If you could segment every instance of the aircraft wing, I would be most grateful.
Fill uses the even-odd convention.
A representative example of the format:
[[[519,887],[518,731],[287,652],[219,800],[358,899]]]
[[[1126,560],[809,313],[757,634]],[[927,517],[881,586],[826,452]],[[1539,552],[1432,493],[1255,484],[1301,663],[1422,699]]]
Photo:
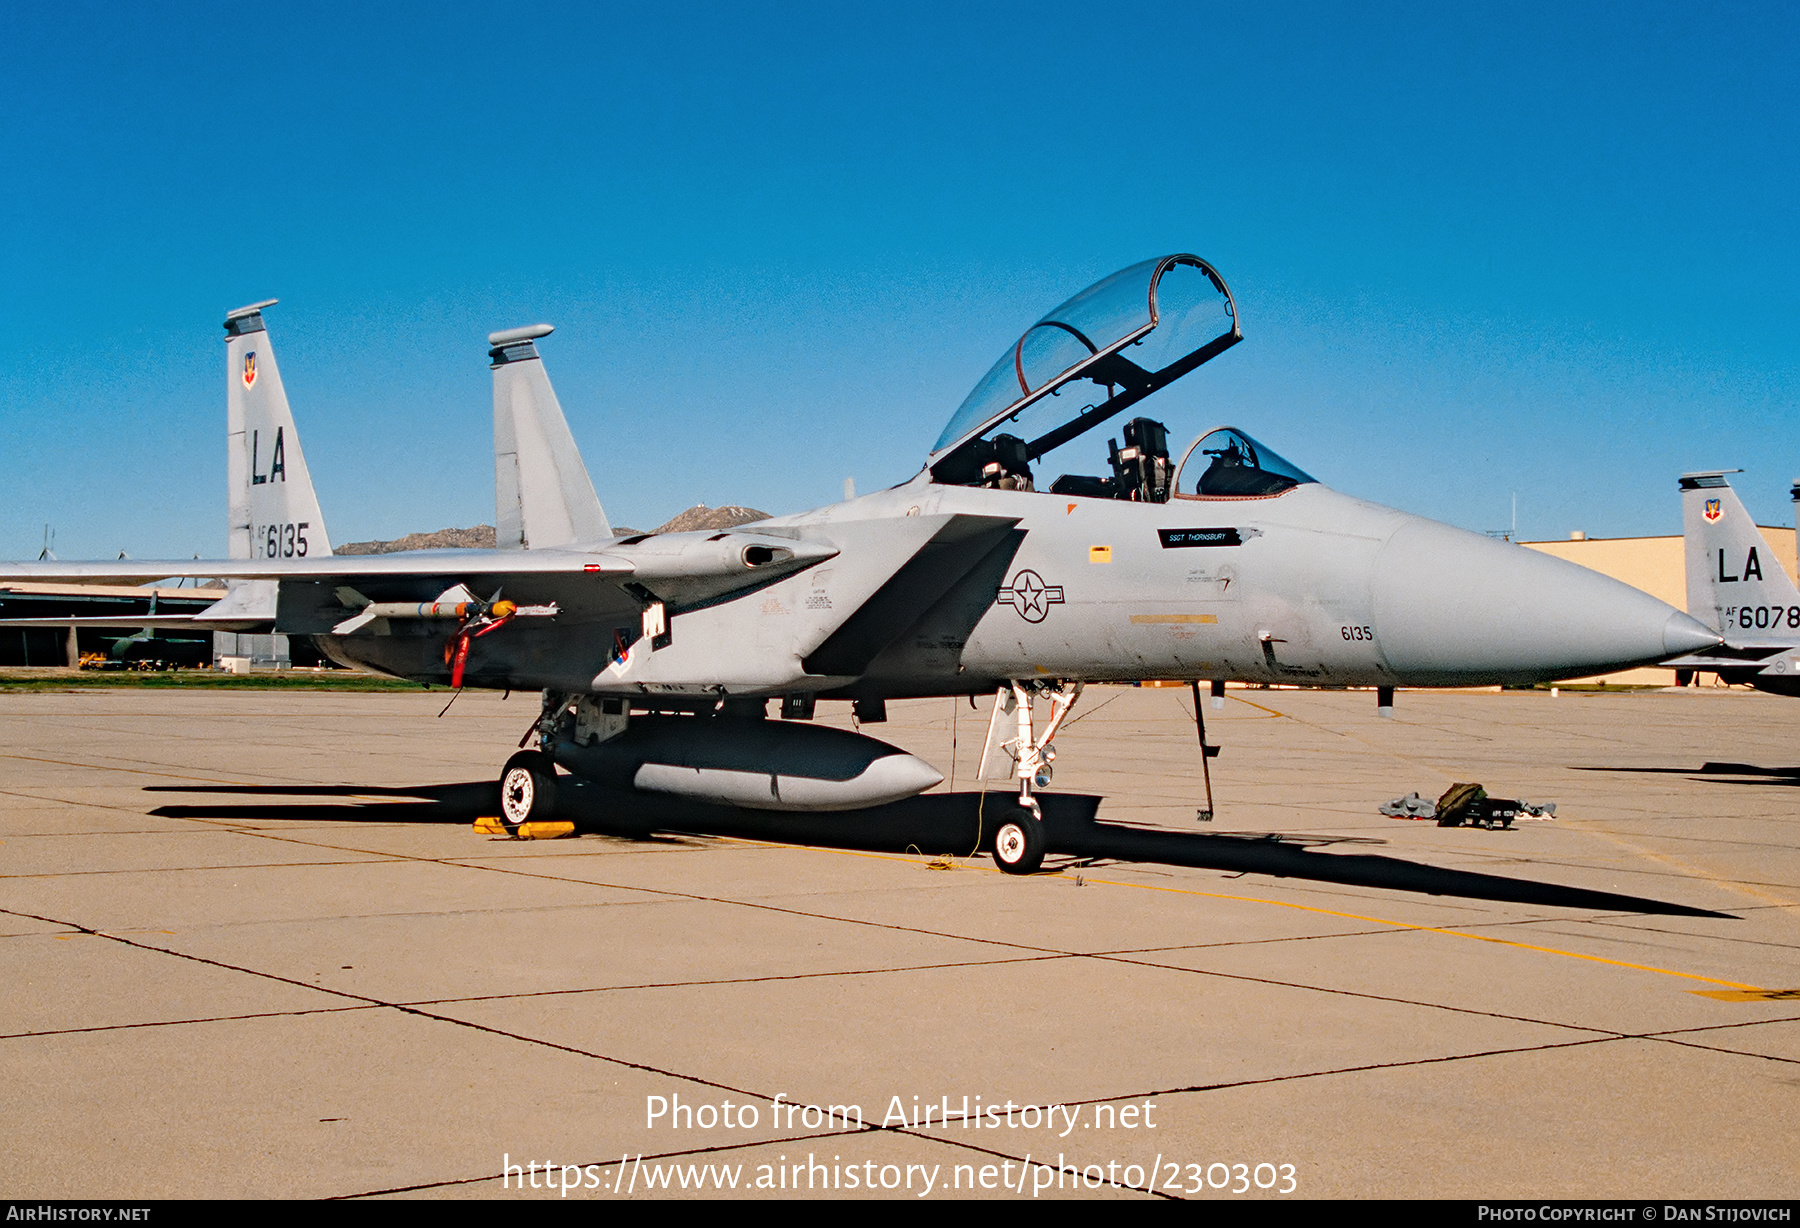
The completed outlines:
[[[310,625],[318,619],[294,621],[299,610],[340,611],[340,590],[348,589],[375,601],[429,601],[458,584],[483,597],[498,590],[517,603],[557,604],[578,618],[585,609],[638,608],[647,598],[685,605],[714,600],[836,556],[835,545],[768,533],[698,532],[613,540],[578,549],[494,550],[446,549],[304,559],[203,560],[0,563],[0,581],[143,583],[171,577],[198,577],[280,584],[280,622],[297,633],[320,633],[343,619],[339,611],[327,626]],[[276,616],[274,602],[259,610],[228,597],[206,611],[176,618],[160,625],[223,627]],[[159,625],[154,617],[124,616],[89,625]],[[69,626],[71,619],[63,618],[9,625]],[[628,596],[620,587],[628,582],[635,592]]]
[[[494,550],[443,549],[302,559],[197,560],[0,563],[0,580],[77,583],[145,583],[164,578],[195,577],[234,580],[342,582],[438,577],[507,579],[540,576],[591,575],[639,579],[654,589],[659,582],[688,589],[716,587],[723,581],[725,592],[752,573],[781,573],[834,556],[833,547],[770,533],[695,533],[635,537],[579,549]]]
[[[1760,645],[1722,644],[1710,649],[1661,662],[1662,667],[1682,669],[1697,669],[1740,668],[1765,663],[1793,649],[1792,644],[1764,644]]]
[[[830,543],[835,558],[803,579],[768,589],[759,602],[746,602],[744,595],[672,609],[671,641],[612,663],[595,682],[600,692],[702,694],[724,689],[736,694],[777,693],[790,689],[822,691],[854,681],[880,652],[896,640],[988,558],[1011,555],[1022,536],[1017,517],[939,514],[768,527],[764,531],[803,534],[794,546]],[[993,587],[985,589],[969,614],[969,626],[993,606]]]
[[[438,575],[629,574],[635,569],[629,560],[597,552],[544,550],[528,552],[451,549],[298,559],[193,560],[0,563],[0,581],[142,584],[165,578],[186,577],[251,580],[336,580],[347,583],[357,579]]]

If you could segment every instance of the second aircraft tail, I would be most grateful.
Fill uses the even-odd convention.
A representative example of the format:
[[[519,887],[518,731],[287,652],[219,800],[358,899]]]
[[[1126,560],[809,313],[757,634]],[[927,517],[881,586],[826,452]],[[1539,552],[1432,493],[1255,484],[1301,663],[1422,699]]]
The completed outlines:
[[[1791,642],[1800,631],[1800,593],[1726,479],[1727,470],[1684,474],[1681,478],[1689,614],[1719,631],[1735,644],[1762,640]]]
[[[227,371],[229,531],[229,559],[306,558],[332,555],[330,542],[261,313],[277,300],[269,300],[229,312],[225,321],[228,360]]]
[[[546,548],[606,539],[613,535],[534,342],[552,331],[552,326],[541,324],[489,334],[489,355],[493,373],[497,548],[506,549]]]

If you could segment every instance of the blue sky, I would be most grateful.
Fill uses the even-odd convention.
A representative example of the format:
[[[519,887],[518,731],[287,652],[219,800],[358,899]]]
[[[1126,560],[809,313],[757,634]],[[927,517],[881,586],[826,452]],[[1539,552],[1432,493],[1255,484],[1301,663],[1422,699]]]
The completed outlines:
[[[950,412],[1004,346],[1046,308],[1113,269],[1157,253],[1193,250],[1220,268],[1239,300],[1247,341],[1147,405],[1182,443],[1216,422],[1234,422],[1337,488],[1478,530],[1506,527],[1515,493],[1522,536],[1679,532],[1675,476],[1685,468],[1744,467],[1738,488],[1760,521],[1791,524],[1797,384],[1800,9],[1784,6],[1068,6],[1024,5],[347,6],[58,6],[7,10],[0,61],[0,557],[32,557],[51,522],[62,558],[223,553],[223,312],[271,296],[270,330],[333,538],[341,542],[492,520],[491,405],[483,342],[488,330],[544,319],[559,329],[540,347],[612,520],[645,528],[698,501],[790,512],[911,477]]]

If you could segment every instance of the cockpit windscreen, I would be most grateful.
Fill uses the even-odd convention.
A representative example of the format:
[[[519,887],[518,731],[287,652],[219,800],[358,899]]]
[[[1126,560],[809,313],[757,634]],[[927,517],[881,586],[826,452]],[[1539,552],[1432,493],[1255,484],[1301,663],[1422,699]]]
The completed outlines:
[[[1190,449],[1176,475],[1175,486],[1177,496],[1222,497],[1242,497],[1274,495],[1317,480],[1236,428],[1221,428],[1207,434]]]

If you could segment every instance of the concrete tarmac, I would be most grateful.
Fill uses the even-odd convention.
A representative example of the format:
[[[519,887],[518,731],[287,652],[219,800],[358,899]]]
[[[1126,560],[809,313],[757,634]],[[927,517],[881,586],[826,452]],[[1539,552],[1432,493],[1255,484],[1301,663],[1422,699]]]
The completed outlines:
[[[0,695],[0,1173],[8,1198],[297,1197],[1125,1197],[1739,1198],[1795,1197],[1800,1130],[1800,701],[1742,692],[1400,694],[1396,720],[1378,719],[1372,693],[1235,690],[1209,720],[1217,820],[1195,824],[1203,789],[1187,691],[1092,687],[1057,743],[1058,820],[1092,844],[1028,878],[1003,876],[921,808],[819,828],[760,817],[654,832],[626,806],[565,789],[579,838],[521,843],[473,833],[490,782],[536,712],[534,696],[431,694],[89,692]],[[938,793],[971,794],[987,715],[946,700],[897,703],[874,733],[955,774]],[[1459,779],[1558,807],[1556,819],[1493,832],[1381,817],[1377,805],[1409,790],[1433,797]],[[1105,852],[1128,847],[1167,859],[1123,862]],[[1584,908],[1582,891],[1639,901]]]

